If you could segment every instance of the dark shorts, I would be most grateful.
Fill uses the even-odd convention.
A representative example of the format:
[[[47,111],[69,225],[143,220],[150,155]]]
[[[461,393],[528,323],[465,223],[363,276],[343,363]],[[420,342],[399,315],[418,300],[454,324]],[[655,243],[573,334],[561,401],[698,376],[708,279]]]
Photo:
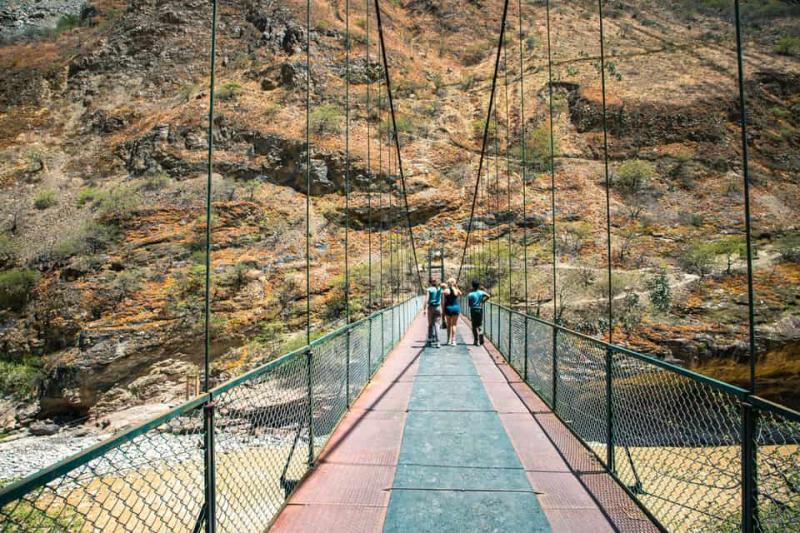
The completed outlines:
[[[460,308],[459,304],[454,306],[449,306],[445,307],[445,315],[448,316],[456,316],[460,314]]]

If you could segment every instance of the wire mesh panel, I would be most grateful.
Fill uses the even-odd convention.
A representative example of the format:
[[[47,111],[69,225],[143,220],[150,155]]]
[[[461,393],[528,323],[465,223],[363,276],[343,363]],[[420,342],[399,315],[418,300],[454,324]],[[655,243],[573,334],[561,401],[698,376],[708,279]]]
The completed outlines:
[[[350,373],[349,377],[350,393],[351,402],[358,396],[367,382],[369,377],[368,364],[370,364],[368,360],[371,356],[368,352],[370,348],[370,334],[369,321],[364,321],[354,326],[350,334]]]
[[[416,298],[314,342],[309,353],[307,349],[287,355],[245,374],[166,414],[17,483],[0,490],[0,532],[129,531],[192,531],[204,525],[207,433],[203,407],[212,405],[214,448],[209,458],[214,468],[217,529],[221,531],[264,531],[309,467],[309,459],[316,458],[347,409],[348,377],[351,401],[363,390],[369,375],[368,354],[372,340],[375,370],[408,327],[420,304]],[[350,348],[350,361],[348,366],[348,336]],[[313,437],[312,458],[309,448]]]
[[[528,336],[527,340],[528,346],[528,373],[527,380],[531,387],[550,404],[552,404],[553,377],[553,345],[552,341],[553,327],[528,317]]]
[[[280,508],[288,493],[307,470],[309,438],[308,429],[308,356],[304,353],[299,353],[269,371],[214,395],[216,404],[215,427],[217,510],[218,530],[231,532],[264,530]]]
[[[312,425],[314,441],[314,458],[316,458],[333,431],[338,421],[347,409],[346,380],[347,354],[347,335],[339,334],[312,348],[311,375],[312,401]]]
[[[387,355],[392,345],[393,347],[392,340],[393,323],[392,319],[391,312],[387,310],[387,311],[382,314],[383,332],[383,353],[384,357]]]
[[[509,355],[509,359],[512,366],[521,376],[524,371],[524,365],[526,346],[526,335],[525,330],[526,324],[526,320],[525,316],[517,313],[512,313],[510,323],[511,333]]]
[[[485,304],[484,312],[485,314],[483,322],[484,322],[484,333],[487,338],[493,343],[495,343],[494,327],[494,321],[493,319],[495,310],[495,306],[491,303]]]
[[[596,452],[600,458],[604,458],[607,438],[606,369],[606,349],[602,344],[564,331],[559,331],[556,342],[558,375],[556,412],[575,433]]]
[[[509,338],[508,329],[510,325],[509,322],[509,314],[506,309],[496,307],[497,318],[498,324],[497,337],[495,345],[507,361],[509,358]]]
[[[737,397],[700,380],[625,354],[615,354],[613,365],[613,429],[617,475],[668,530],[684,530],[691,524],[691,529],[715,531],[737,529],[741,519],[741,407]]]
[[[370,349],[371,353],[370,369],[370,376],[374,374],[379,367],[383,360],[383,356],[381,330],[381,321],[380,317],[371,317],[369,321]]]
[[[759,409],[757,417],[756,441],[757,445],[756,478],[757,529],[764,532],[783,531],[800,531],[800,418],[794,413],[782,413],[777,409]]]
[[[34,486],[0,509],[0,532],[123,531],[191,531],[197,520],[204,502],[203,424],[202,402],[197,401],[162,417],[159,421],[141,427],[83,454],[84,459],[67,460],[64,471],[44,484]]]

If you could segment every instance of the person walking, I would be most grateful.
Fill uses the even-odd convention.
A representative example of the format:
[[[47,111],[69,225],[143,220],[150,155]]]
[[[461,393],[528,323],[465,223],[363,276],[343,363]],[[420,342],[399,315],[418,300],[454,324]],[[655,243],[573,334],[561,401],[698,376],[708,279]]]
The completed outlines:
[[[428,320],[428,332],[426,346],[440,348],[438,333],[438,323],[441,318],[442,314],[441,308],[443,291],[434,277],[429,280],[430,286],[427,290],[427,301],[426,312]]]
[[[467,302],[469,307],[472,330],[475,346],[484,345],[484,338],[482,326],[483,320],[483,310],[484,302],[490,298],[489,293],[481,290],[479,280],[472,280],[472,292],[468,293]]]
[[[445,318],[447,326],[447,335],[448,345],[456,346],[456,328],[458,317],[460,313],[460,309],[459,298],[462,294],[456,285],[456,281],[453,277],[447,280],[447,288],[444,292],[444,300],[443,305]]]

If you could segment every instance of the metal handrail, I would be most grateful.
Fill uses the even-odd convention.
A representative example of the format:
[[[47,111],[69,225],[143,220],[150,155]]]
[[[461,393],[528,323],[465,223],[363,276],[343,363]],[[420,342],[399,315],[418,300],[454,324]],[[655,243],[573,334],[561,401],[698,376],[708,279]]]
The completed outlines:
[[[76,469],[167,422],[187,413],[209,405],[222,394],[278,368],[308,353],[314,348],[351,331],[360,326],[410,303],[420,297],[412,296],[405,300],[377,311],[368,316],[337,329],[321,337],[302,347],[261,365],[214,388],[207,393],[202,394],[138,425],[41,470],[37,471],[0,489],[0,508],[24,496],[31,491],[43,486],[49,482]]]

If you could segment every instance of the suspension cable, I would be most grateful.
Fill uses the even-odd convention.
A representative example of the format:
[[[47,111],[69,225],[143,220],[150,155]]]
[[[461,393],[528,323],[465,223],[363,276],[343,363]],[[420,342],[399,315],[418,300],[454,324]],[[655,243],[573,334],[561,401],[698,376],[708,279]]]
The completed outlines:
[[[525,314],[529,315],[528,273],[527,213],[526,188],[527,188],[526,173],[527,164],[526,161],[526,129],[524,101],[524,75],[523,32],[522,0],[518,0],[519,22],[519,41],[520,63],[520,123],[521,157],[522,161],[521,172],[522,200],[522,219],[524,275],[524,296]]]
[[[385,179],[383,176],[383,156],[382,137],[380,125],[380,121],[382,114],[382,83],[378,79],[378,111],[377,115],[379,124],[378,131],[378,158],[379,162],[378,177],[378,186],[380,222],[378,235],[379,243],[379,295],[381,308],[384,306],[384,259],[383,236],[386,227],[385,222],[386,214],[383,208],[383,188]],[[381,46],[379,41],[378,48]]]
[[[374,0],[379,37],[382,44],[381,50],[384,68],[384,74],[386,82],[387,95],[391,114],[393,132],[394,132],[398,169],[401,181],[402,192],[409,235],[410,242],[414,259],[414,263],[419,292],[420,294],[424,291],[418,264],[415,242],[409,209],[404,172],[403,171],[399,135],[398,135],[394,105],[387,57],[379,1],[381,0]]]
[[[604,27],[603,0],[598,0],[599,18],[601,82],[603,135],[604,167],[606,214],[607,266],[608,291],[607,295],[608,341],[610,345],[613,341],[612,337],[614,328],[613,317],[612,276],[611,219],[610,196],[610,180],[608,156],[608,137],[607,116],[604,37]]]
[[[373,287],[372,264],[373,255],[372,252],[372,195],[373,179],[371,171],[371,154],[370,150],[371,140],[370,135],[371,87],[370,64],[370,27],[369,23],[370,15],[370,0],[365,0],[366,22],[366,62],[367,76],[366,99],[366,143],[367,187],[367,221],[368,243],[368,307],[370,314],[373,309]]]
[[[483,137],[475,187],[473,194],[467,231],[465,238],[461,259],[456,278],[456,284],[460,281],[463,266],[473,225],[475,208],[479,189],[489,130],[489,123],[491,119],[495,96],[502,44],[503,44],[508,8],[509,0],[504,0],[504,4],[497,48],[489,103],[487,113],[487,117],[484,127]]]
[[[394,251],[395,239],[395,234],[394,221],[390,217],[389,221],[388,239],[389,257],[389,283],[390,295],[392,304],[395,304],[395,296],[396,290],[395,279],[396,275],[395,268],[395,255]],[[387,170],[390,180],[393,175],[393,171],[391,147],[391,140],[387,127]],[[390,183],[388,193],[388,217],[392,216],[393,198],[393,189]]]
[[[306,345],[310,344],[311,340],[310,283],[310,207],[311,185],[311,156],[310,111],[311,71],[311,0],[307,0],[306,5],[306,102],[306,195],[305,214],[306,230],[305,241],[306,255],[305,259],[306,287]]]
[[[494,139],[495,182],[493,198],[494,198],[494,215],[495,221],[498,221],[498,215],[500,211],[500,204],[499,151],[499,134],[498,111],[498,105],[494,106],[494,128],[495,132]],[[500,251],[501,240],[500,225],[497,223],[498,231],[495,241],[495,252],[497,286],[498,298],[500,298],[501,284],[501,272],[502,274]]]
[[[349,241],[350,209],[349,205],[350,169],[351,164],[350,157],[350,68],[350,27],[349,23],[350,5],[350,0],[345,0],[345,99],[345,181],[344,185],[345,191],[345,240],[344,245],[345,251],[344,255],[345,269],[344,291],[345,293],[345,316],[346,324],[350,324],[350,292],[349,269]]]
[[[509,94],[508,61],[507,45],[503,42],[504,68],[505,103],[506,123],[506,144],[505,148],[506,162],[506,174],[508,221],[508,304],[510,309],[512,306],[512,256],[513,234],[513,227],[511,199],[511,164],[509,151],[510,145],[511,126],[510,117]]]
[[[557,271],[556,266],[557,254],[556,231],[556,193],[555,170],[554,120],[553,99],[553,90],[551,36],[550,15],[550,0],[546,0],[546,18],[548,61],[549,127],[549,132],[550,136],[549,141],[550,148],[549,163],[551,178],[551,216],[552,238],[553,284],[552,288],[553,312],[553,323],[557,323],[558,319],[557,296]]]
[[[213,156],[213,131],[215,96],[216,56],[217,6],[217,0],[212,0],[211,56],[210,61],[211,65],[210,80],[208,121],[207,170],[206,211],[205,273],[204,316],[204,393],[210,389],[210,346],[211,342],[210,327],[210,319],[211,265],[212,207],[212,194]]]
[[[739,0],[734,1],[737,56],[737,64],[740,120],[743,172],[743,188],[745,216],[746,261],[748,301],[748,327],[750,370],[750,381],[749,388],[751,395],[756,393],[756,349],[754,295],[752,253],[752,243],[749,166],[747,114],[746,96],[744,82],[744,69],[742,35],[740,9],[740,4]]]

